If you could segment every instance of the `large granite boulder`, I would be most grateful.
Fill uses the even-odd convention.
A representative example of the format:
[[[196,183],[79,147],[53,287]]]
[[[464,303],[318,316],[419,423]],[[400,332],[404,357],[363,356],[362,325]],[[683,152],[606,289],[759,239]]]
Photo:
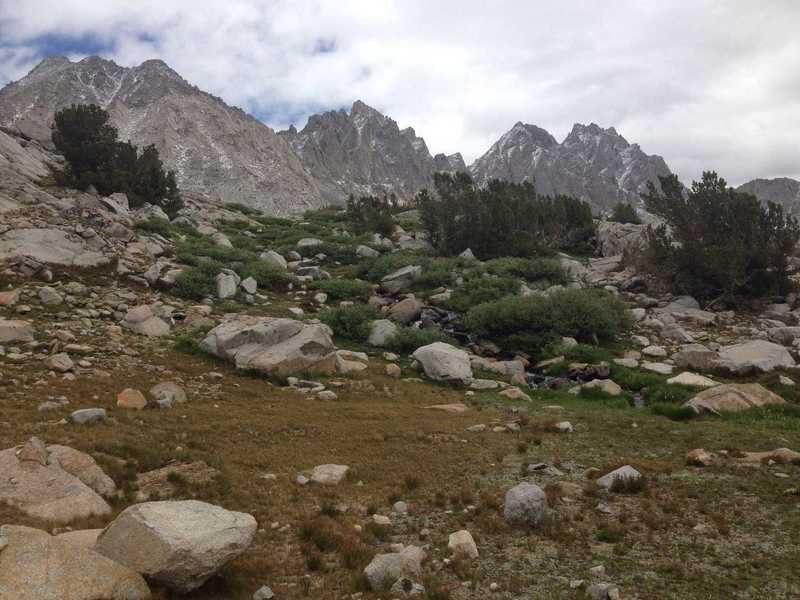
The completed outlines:
[[[417,265],[410,265],[399,269],[383,277],[379,286],[387,293],[398,293],[407,289],[422,275],[422,267]]]
[[[524,482],[509,489],[505,496],[504,507],[504,518],[509,524],[521,526],[534,527],[541,525],[545,518],[547,507],[546,493],[536,484]]]
[[[201,344],[202,348],[218,357],[232,361],[241,369],[253,369],[269,375],[285,375],[309,372],[334,373],[336,368],[336,350],[331,337],[331,331],[327,326],[319,324],[308,324],[292,319],[236,315],[229,318],[209,332]]]
[[[415,546],[407,546],[398,552],[389,553],[376,555],[364,570],[364,574],[372,590],[379,593],[388,590],[397,580],[405,577],[414,580],[421,580],[422,570],[421,564],[425,557],[425,553],[422,548]]]
[[[115,489],[113,481],[105,475],[90,456],[73,449],[62,446],[46,446],[37,438],[32,438],[23,446],[0,451],[0,502],[13,506],[30,516],[54,523],[65,524],[77,519],[110,514],[112,510],[100,494],[110,495]]]
[[[187,593],[199,587],[226,563],[248,549],[256,532],[257,522],[251,515],[232,511],[196,500],[178,501],[148,502],[131,506],[122,512],[99,536],[95,548],[97,552],[179,593]]]
[[[719,352],[718,368],[737,375],[758,372],[770,372],[779,368],[793,368],[796,364],[788,350],[781,345],[763,340],[755,340],[724,347]]]
[[[685,403],[697,413],[708,412],[714,413],[735,412],[772,404],[782,404],[786,401],[781,397],[758,384],[752,383],[748,384],[731,384],[715,386],[701,392]]]
[[[453,381],[463,383],[469,383],[473,377],[469,355],[464,351],[444,342],[436,342],[417,349],[412,355],[422,366],[427,376],[432,379],[443,381]]]
[[[387,319],[374,320],[370,325],[370,332],[367,341],[369,345],[377,347],[383,347],[387,346],[392,338],[396,335],[399,330],[398,326],[393,322]]]
[[[142,577],[134,571],[95,552],[64,539],[51,536],[47,532],[27,527],[4,525],[0,528],[0,600],[145,600],[151,597],[148,587]]]
[[[7,259],[29,258],[41,263],[63,266],[88,267],[95,267],[108,264],[111,260],[100,252],[90,248],[86,241],[59,229],[42,229],[25,228],[11,230],[0,235],[0,261]]]

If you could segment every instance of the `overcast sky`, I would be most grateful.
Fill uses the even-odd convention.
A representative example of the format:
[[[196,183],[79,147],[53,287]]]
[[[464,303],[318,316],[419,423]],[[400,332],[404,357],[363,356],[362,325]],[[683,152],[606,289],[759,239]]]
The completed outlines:
[[[755,177],[789,176],[800,179],[800,1],[629,0],[600,1],[366,0],[283,0],[0,0],[0,82],[21,78],[46,54],[61,53],[76,59],[95,52],[128,67],[150,58],[161,58],[192,83],[248,111],[277,129],[293,124],[301,128],[311,113],[348,106],[359,98],[424,136],[432,153],[461,151],[470,163],[517,121],[540,125],[561,140],[576,122],[613,126],[631,142],[638,142],[646,153],[661,154],[684,182],[697,178],[702,170],[715,169],[735,185]]]

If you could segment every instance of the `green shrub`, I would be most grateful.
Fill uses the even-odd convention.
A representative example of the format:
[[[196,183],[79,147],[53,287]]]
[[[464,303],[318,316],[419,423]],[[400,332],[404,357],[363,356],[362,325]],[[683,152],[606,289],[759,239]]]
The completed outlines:
[[[628,368],[617,365],[611,365],[611,378],[623,388],[631,391],[638,392],[647,387],[664,384],[665,378],[653,372]]]
[[[507,276],[495,277],[478,276],[467,279],[462,286],[453,291],[449,304],[454,310],[466,311],[470,308],[483,303],[496,301],[504,297],[517,294],[520,287],[520,281],[516,278]]]
[[[393,214],[399,210],[399,204],[394,194],[379,197],[373,196],[363,196],[356,199],[351,193],[347,201],[346,210],[347,217],[356,233],[379,233],[385,236],[391,235],[394,226],[393,219]]]
[[[152,218],[148,220],[136,223],[135,228],[140,231],[157,234],[167,239],[169,239],[172,233],[172,227],[169,221],[161,218]]]
[[[597,364],[604,361],[610,361],[611,357],[611,353],[607,349],[587,344],[579,344],[565,349],[563,354],[568,362],[574,362],[592,364]]]
[[[664,403],[662,404],[655,404],[650,407],[653,414],[663,416],[676,421],[690,420],[696,416],[695,412],[690,406],[678,405],[671,403]]]
[[[558,260],[551,258],[533,258],[503,257],[484,262],[484,266],[487,272],[495,275],[519,277],[530,283],[541,282],[546,285],[566,285],[569,281],[569,276]]]
[[[687,194],[675,175],[660,178],[660,190],[650,182],[645,202],[648,210],[663,219],[663,224],[647,230],[647,246],[641,258],[642,266],[674,291],[689,294],[703,301],[723,300],[730,305],[742,304],[752,299],[772,295],[784,295],[793,288],[789,276],[789,259],[800,240],[800,226],[794,217],[786,214],[780,206],[771,202],[762,205],[753,194],[736,191],[714,172],[704,172],[700,182],[694,182]]]
[[[220,270],[221,266],[217,263],[209,261],[202,261],[195,266],[191,266],[184,269],[182,273],[177,277],[175,283],[171,289],[172,294],[178,297],[187,299],[198,300],[206,296],[214,295],[216,286],[215,279]]]
[[[282,291],[287,289],[289,285],[297,282],[297,279],[289,272],[283,269],[261,260],[252,260],[243,264],[236,272],[243,280],[248,277],[252,277],[257,281],[259,289],[263,290]]]
[[[373,287],[370,283],[357,279],[330,279],[316,282],[313,287],[321,292],[327,294],[330,301],[338,301],[347,300],[357,302],[364,302],[370,298],[373,294]]]
[[[357,273],[359,277],[374,282],[378,282],[387,275],[401,268],[412,265],[425,265],[430,259],[416,255],[403,253],[392,253],[361,261]]]
[[[400,353],[408,354],[423,346],[437,342],[454,343],[453,339],[437,329],[431,328],[419,328],[408,327],[398,329],[397,333],[388,340],[387,348],[393,351]]]
[[[471,333],[496,341],[506,350],[520,350],[538,356],[546,349],[559,341],[562,336],[574,337],[580,341],[597,343],[610,341],[630,328],[632,322],[629,312],[622,301],[605,291],[594,289],[569,289],[558,291],[548,296],[508,297],[471,308],[465,318],[465,328]]]
[[[331,327],[336,336],[355,341],[365,341],[369,335],[371,321],[377,318],[377,311],[372,307],[365,304],[354,304],[346,306],[334,307],[323,310],[319,316],[322,321]]]
[[[682,404],[704,389],[702,387],[673,384],[661,383],[647,387],[643,397],[647,405],[665,404]]]

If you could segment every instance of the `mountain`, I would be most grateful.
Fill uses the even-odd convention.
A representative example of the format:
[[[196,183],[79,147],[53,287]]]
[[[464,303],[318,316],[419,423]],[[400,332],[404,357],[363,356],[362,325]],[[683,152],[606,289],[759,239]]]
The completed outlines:
[[[534,181],[538,191],[544,194],[570,194],[589,202],[596,212],[607,211],[620,201],[637,205],[648,181],[658,184],[658,176],[669,175],[670,171],[662,157],[645,154],[637,144],[630,144],[612,128],[604,129],[595,124],[586,125],[576,124],[561,144],[547,131],[537,126],[518,122],[470,166],[469,170],[476,182],[483,184],[494,177],[517,182]]]
[[[409,200],[418,190],[431,184],[433,173],[439,170],[467,170],[460,154],[432,157],[424,140],[411,128],[400,129],[396,122],[363,102],[356,100],[349,112],[343,110],[331,111],[311,116],[303,129],[298,131],[294,128],[278,133],[289,143],[319,187],[324,202],[337,203],[350,194],[359,195],[394,193],[402,200]]]
[[[789,178],[775,178],[773,179],[755,179],[744,184],[738,187],[737,190],[750,193],[754,195],[762,202],[770,201],[780,205],[788,212],[795,215],[800,215],[800,181]]]
[[[155,144],[168,168],[175,169],[180,189],[231,202],[237,202],[277,214],[287,214],[324,205],[319,189],[285,140],[258,120],[189,84],[161,60],[149,60],[136,67],[126,68],[93,55],[75,63],[59,55],[44,60],[22,79],[0,89],[0,124],[48,145],[54,112],[73,103],[94,103],[106,108],[122,140],[129,140],[140,146]]]

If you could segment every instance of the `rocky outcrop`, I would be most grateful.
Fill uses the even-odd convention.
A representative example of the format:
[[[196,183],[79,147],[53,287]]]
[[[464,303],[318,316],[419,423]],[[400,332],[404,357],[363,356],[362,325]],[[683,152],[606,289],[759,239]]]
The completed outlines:
[[[336,368],[336,355],[330,329],[326,325],[308,324],[291,319],[235,315],[211,330],[201,344],[203,349],[221,358],[232,361],[241,369],[252,369],[270,375],[284,376],[297,373],[316,372],[334,373]]]
[[[110,514],[111,508],[99,494],[110,495],[115,489],[113,481],[105,475],[92,458],[76,450],[61,446],[46,446],[37,438],[31,438],[27,443],[20,447],[0,451],[0,501],[15,507],[33,517],[46,521],[62,524],[86,517]]]
[[[123,511],[100,535],[95,546],[97,552],[179,593],[187,593],[199,587],[226,563],[246,550],[252,541],[258,525],[251,515],[233,511],[195,500],[181,501],[149,502],[132,506]]]
[[[470,382],[473,376],[469,356],[466,352],[449,344],[441,342],[436,342],[417,349],[412,355],[421,365],[426,375],[430,378],[435,380],[465,383]]]
[[[713,387],[697,394],[685,404],[697,413],[708,412],[717,414],[724,412],[735,412],[768,405],[785,403],[784,399],[758,384],[727,384]]]
[[[738,187],[737,191],[750,193],[756,196],[761,203],[773,202],[783,207],[785,211],[796,216],[800,213],[800,181],[789,178],[776,178],[772,179],[754,179]]]
[[[0,600],[145,600],[151,597],[147,584],[136,572],[93,551],[65,539],[53,537],[44,531],[23,526],[3,525],[0,529]]]
[[[604,257],[620,256],[630,251],[634,251],[642,248],[645,242],[644,235],[647,226],[630,223],[626,224],[602,220],[597,222],[597,245],[600,255]]]
[[[0,91],[0,124],[22,132],[29,137],[46,144],[50,141],[50,126],[56,111],[73,103],[95,103],[106,109],[121,138],[142,146],[155,144],[167,167],[175,170],[180,189],[227,202],[237,202],[277,214],[295,213],[321,206],[323,201],[315,184],[285,140],[260,121],[189,84],[160,60],[149,60],[131,69],[94,55],[74,63],[63,57],[55,56],[44,60],[20,81],[11,83]]]
[[[470,172],[478,184],[484,184],[493,177],[516,182],[534,182],[538,192],[549,195],[569,194],[588,202],[596,213],[608,212],[619,201],[639,206],[641,193],[645,191],[648,181],[658,185],[658,176],[670,175],[669,169],[661,156],[645,154],[637,144],[630,144],[612,128],[604,129],[595,124],[586,125],[576,124],[560,145],[550,133],[536,126],[519,122],[469,167]]]

